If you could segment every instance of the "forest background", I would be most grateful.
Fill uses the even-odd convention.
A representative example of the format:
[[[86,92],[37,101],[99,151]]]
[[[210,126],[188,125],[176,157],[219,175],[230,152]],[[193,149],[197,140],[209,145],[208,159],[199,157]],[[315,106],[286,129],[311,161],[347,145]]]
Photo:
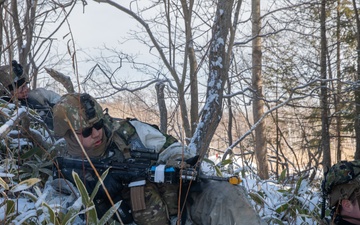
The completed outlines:
[[[31,83],[31,88],[44,87],[63,94],[69,91],[87,92],[96,97],[104,107],[109,107],[111,115],[119,117],[135,117],[141,120],[159,125],[160,129],[173,135],[185,143],[202,157],[218,155],[224,160],[241,161],[239,168],[250,168],[252,174],[260,180],[271,179],[297,185],[299,178],[306,179],[311,187],[318,188],[323,173],[335,162],[345,159],[360,159],[360,94],[359,90],[360,60],[360,19],[357,1],[327,0],[312,1],[294,0],[259,1],[223,0],[138,1],[120,2],[107,0],[87,1],[21,1],[1,0],[0,5],[1,20],[0,27],[0,65],[9,64],[13,58],[22,63]],[[120,21],[109,21],[106,14],[91,16],[101,23],[100,28],[80,17],[90,5],[99,10],[108,9],[127,18]],[[93,32],[97,48],[81,48],[80,36],[88,33],[72,29],[72,20]],[[258,193],[256,202],[264,207],[265,197]],[[63,77],[69,77],[74,88],[66,84]],[[116,43],[107,42],[108,35],[115,39]],[[280,210],[281,218],[289,215]],[[110,31],[103,35],[102,28]],[[125,28],[119,24],[127,24],[130,28]]]

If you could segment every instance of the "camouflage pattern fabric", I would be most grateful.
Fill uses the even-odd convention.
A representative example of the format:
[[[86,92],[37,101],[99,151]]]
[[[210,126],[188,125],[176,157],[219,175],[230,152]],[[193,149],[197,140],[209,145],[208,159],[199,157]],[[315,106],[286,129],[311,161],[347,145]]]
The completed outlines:
[[[60,100],[61,96],[55,92],[51,90],[48,90],[44,88],[37,88],[29,91],[28,96],[29,99],[33,99],[38,102],[41,106],[48,107],[52,107]]]
[[[127,145],[130,143],[130,139],[136,134],[136,131],[129,121],[129,119],[125,119],[116,121],[113,121],[114,119],[110,117],[110,116],[106,114],[105,117],[106,118],[105,120],[107,125],[110,129],[112,131],[117,135],[122,138],[122,139]]]
[[[175,184],[157,184],[158,188],[164,202],[166,203],[167,209],[169,216],[173,216],[177,215],[178,211],[178,199],[179,185]]]
[[[54,132],[55,136],[64,136],[67,131],[71,129],[67,121],[69,121],[76,132],[84,128],[90,127],[101,119],[103,118],[103,113],[102,108],[96,100],[89,95],[85,94],[71,93],[72,94],[67,94],[61,97],[60,101],[55,105],[53,109],[54,119]],[[87,113],[84,102],[94,109],[95,109],[95,116],[92,118],[87,118]]]
[[[0,69],[0,90],[4,90],[4,91],[8,89],[8,86],[12,84],[14,80],[14,79],[9,73],[11,69],[11,67],[9,66],[1,66]]]
[[[351,195],[356,189],[360,188],[360,161],[342,161],[332,166],[327,173],[323,182],[323,190],[324,194],[328,196],[329,200],[329,204],[330,208],[336,205],[337,202],[342,199],[348,199]]]
[[[246,191],[244,187],[239,185],[233,185],[227,182],[215,181],[210,181],[203,184],[203,190],[198,193],[192,193],[191,196],[193,200],[193,204],[189,206],[192,222],[198,225],[254,225],[265,224],[265,222],[261,220],[259,216],[255,211],[246,195]]]
[[[20,86],[27,82],[28,81],[24,73],[23,72],[23,67],[15,60],[13,60],[11,65],[0,66],[0,91],[5,91],[5,92],[13,90],[15,86]]]
[[[146,209],[140,211],[134,212],[133,213],[133,217],[136,224],[141,225],[165,225],[169,223],[168,219],[168,215],[166,210],[166,206],[162,199],[162,198],[159,193],[159,191],[156,185],[157,184],[150,183],[148,182],[145,187],[145,199]]]

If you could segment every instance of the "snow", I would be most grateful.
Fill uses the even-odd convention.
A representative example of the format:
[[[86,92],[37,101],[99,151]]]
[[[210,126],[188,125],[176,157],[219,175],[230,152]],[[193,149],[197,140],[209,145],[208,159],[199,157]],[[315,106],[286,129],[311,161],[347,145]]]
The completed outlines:
[[[288,216],[288,212],[280,210],[286,206],[292,208],[292,200],[296,200],[302,207],[293,209],[296,213],[295,221],[288,222],[290,224],[317,224],[314,220],[299,210],[306,209],[311,212],[319,212],[319,207],[321,200],[320,191],[311,187],[307,179],[300,182],[289,181],[285,182],[280,182],[273,178],[268,180],[262,180],[258,178],[255,171],[256,166],[251,164],[247,164],[239,158],[234,158],[234,171],[238,172],[241,176],[242,181],[240,185],[245,187],[248,193],[249,199],[254,208],[263,219],[272,220],[279,219]],[[58,182],[53,183],[50,178],[43,188],[37,185],[37,180],[32,180],[32,182],[26,182],[18,184],[9,184],[11,193],[16,193],[17,197],[13,200],[19,213],[13,220],[13,224],[21,224],[32,216],[36,219],[36,223],[44,222],[48,217],[50,213],[50,209],[57,213],[65,211],[70,208],[78,212],[82,209],[82,201],[78,194],[66,194],[57,192]],[[202,162],[202,169],[206,175],[216,175],[215,167],[219,166],[221,161],[222,155],[214,155],[209,157],[212,163]],[[4,220],[6,215],[6,205],[3,201],[10,200],[14,195],[8,198],[0,198],[0,221]],[[23,112],[20,108],[19,111],[11,110],[1,110],[7,113],[12,122],[18,114]],[[15,176],[6,172],[5,168],[0,168],[0,178],[10,179]],[[226,177],[231,175],[225,166],[221,168],[222,176]],[[28,144],[27,139],[16,139],[16,144]],[[202,122],[200,122],[196,132],[202,132]],[[213,93],[218,87],[218,83],[213,82]],[[76,217],[76,222],[71,224],[81,224],[80,218]],[[196,146],[190,144],[189,147],[194,153]],[[262,203],[261,205],[253,199],[255,195]],[[16,136],[18,132],[17,130],[7,133]],[[213,94],[210,96],[217,99],[217,95]],[[61,139],[56,142],[61,142],[65,140]],[[0,126],[1,131],[4,126]],[[193,137],[199,137],[197,134]],[[66,185],[60,188],[64,189]],[[212,102],[217,102],[213,99]],[[5,124],[10,125],[10,122]]]
[[[241,185],[250,193],[256,194],[262,192],[264,197],[259,196],[265,202],[261,207],[249,198],[254,207],[263,219],[277,219],[281,213],[276,213],[276,210],[283,205],[288,204],[291,199],[296,199],[300,202],[309,207],[309,211],[318,210],[318,205],[321,201],[320,194],[317,195],[318,190],[309,190],[309,184],[307,180],[303,180],[296,191],[294,185],[282,185],[270,180],[260,181],[256,175],[247,172],[245,177],[241,177],[242,181]],[[54,183],[52,184],[51,178],[45,185],[42,194],[38,187],[32,187],[31,182],[18,185],[18,186],[12,190],[23,194],[16,200],[16,204],[21,213],[14,222],[14,224],[22,224],[28,218],[31,216],[36,216],[36,212],[42,209],[46,212],[49,209],[43,205],[45,203],[55,211],[59,211],[63,210],[70,205],[74,209],[80,210],[82,206],[81,198],[73,196],[61,194],[54,189]],[[204,162],[202,164],[202,170],[207,175],[216,175],[215,166],[221,162],[222,155],[217,154],[209,157],[212,163]],[[305,214],[302,218],[299,213],[298,219],[290,224],[303,224],[305,219],[306,224],[316,224],[311,218],[307,218]],[[236,171],[243,170],[249,170],[247,169],[254,166],[249,164],[248,166],[235,168]],[[5,215],[5,208],[4,206],[0,208],[0,221]],[[237,159],[235,165],[243,165],[242,159]],[[222,175],[225,177],[230,175],[223,171]],[[37,195],[31,194],[31,190],[35,191]],[[29,195],[31,200],[35,197],[36,201],[29,201]],[[2,175],[7,176],[9,174],[3,173]],[[5,201],[4,197],[0,202]],[[36,219],[43,220],[41,218]]]

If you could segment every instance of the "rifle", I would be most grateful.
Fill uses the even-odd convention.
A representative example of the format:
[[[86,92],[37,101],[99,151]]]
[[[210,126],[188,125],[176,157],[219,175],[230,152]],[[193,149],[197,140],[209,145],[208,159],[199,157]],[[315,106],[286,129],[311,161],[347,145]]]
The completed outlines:
[[[183,182],[198,181],[203,179],[210,180],[226,181],[232,184],[239,184],[242,180],[236,176],[225,178],[226,177],[208,176],[202,174],[196,169],[188,164],[177,161],[172,161],[165,165],[155,165],[154,161],[158,159],[158,155],[154,150],[137,148],[138,149],[132,149],[130,153],[131,157],[123,162],[114,161],[110,159],[98,160],[94,160],[91,162],[98,171],[101,174],[110,167],[109,173],[113,173],[120,177],[125,184],[132,185],[134,182],[147,180],[156,183],[163,183],[176,184],[180,182],[180,178]],[[92,170],[90,162],[86,160],[80,159],[57,157],[56,160],[60,170],[63,168],[84,169]]]
[[[158,153],[153,153],[148,151],[140,150],[133,151],[132,149],[131,154],[132,158],[128,159],[123,162],[114,161],[110,159],[98,160],[93,160],[91,162],[98,171],[100,175],[101,174],[110,168],[109,173],[113,173],[120,177],[125,184],[130,184],[130,183],[142,180],[147,180],[151,182],[162,183],[167,183],[174,184],[179,182],[181,171],[180,173],[180,168],[175,168],[174,166],[154,165],[152,161],[158,157]],[[71,169],[81,169],[92,170],[90,162],[86,160],[80,159],[57,157],[56,159],[58,166],[60,170],[64,168]],[[189,168],[189,172],[183,172],[183,179],[187,181],[195,180],[197,172],[193,169]]]

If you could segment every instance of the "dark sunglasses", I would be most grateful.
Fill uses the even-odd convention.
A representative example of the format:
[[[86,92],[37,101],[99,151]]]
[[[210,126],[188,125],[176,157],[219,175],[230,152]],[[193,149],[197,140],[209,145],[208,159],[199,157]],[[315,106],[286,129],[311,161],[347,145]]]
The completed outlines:
[[[95,128],[97,130],[99,130],[103,128],[104,124],[103,119],[100,119],[99,121],[92,125],[94,126],[91,127],[83,128],[81,133],[84,138],[85,138],[89,137],[92,133],[92,129]]]

